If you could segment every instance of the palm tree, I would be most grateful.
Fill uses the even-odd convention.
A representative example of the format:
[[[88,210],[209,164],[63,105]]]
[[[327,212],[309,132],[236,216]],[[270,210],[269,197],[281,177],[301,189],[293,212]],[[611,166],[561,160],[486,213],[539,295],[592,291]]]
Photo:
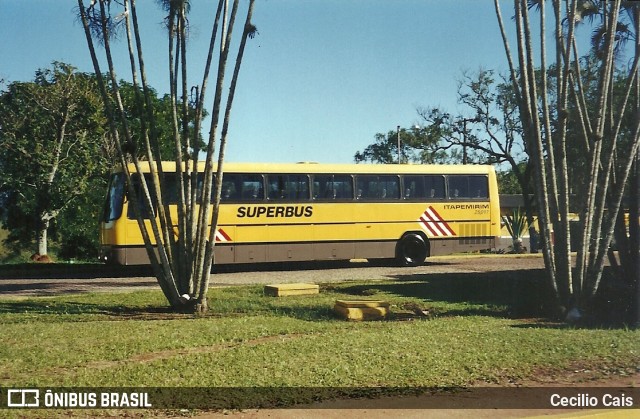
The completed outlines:
[[[629,202],[635,204],[630,205],[629,228],[631,234],[627,237],[624,218],[621,209],[621,200],[616,197],[622,198],[627,182],[631,185],[638,185],[637,152],[626,157],[632,157],[624,160],[625,153],[616,152],[623,119],[621,114],[616,121],[614,83],[610,83],[609,104],[610,113],[607,117],[608,129],[617,141],[612,141],[605,159],[608,163],[607,172],[611,180],[608,194],[596,206],[598,213],[597,221],[593,223],[597,236],[604,235],[606,243],[611,243],[611,236],[615,233],[618,252],[614,253],[610,247],[594,246],[589,258],[578,259],[586,262],[582,269],[586,271],[585,277],[592,271],[592,279],[587,281],[591,294],[595,294],[599,281],[598,266],[602,265],[606,252],[619,278],[632,278],[637,289],[639,285],[637,268],[640,261],[638,229],[638,187],[629,187]],[[614,20],[609,13],[612,6],[605,3],[600,5],[592,1],[579,2],[583,7],[579,8],[580,14],[578,19],[593,24],[597,19],[598,23],[592,31],[591,41],[592,53],[597,59],[603,59],[607,42],[607,36],[611,31],[613,38],[613,60],[617,62],[624,58],[627,44],[631,41],[635,43],[632,63],[627,70],[627,87],[622,96],[626,103],[635,85],[636,103],[628,109],[634,111],[638,120],[639,102],[638,57],[640,53],[640,44],[637,37],[640,32],[640,4],[632,1],[621,1],[619,17]],[[610,214],[618,214],[617,218],[605,217],[605,209]],[[632,145],[637,139],[637,128],[635,138],[628,139]],[[640,311],[636,306],[636,317]]]
[[[78,0],[78,9],[107,112],[111,135],[116,145],[128,182],[131,202],[144,202],[144,208],[138,208],[136,216],[155,275],[169,303],[178,309],[206,311],[209,274],[213,261],[213,250],[221,189],[221,182],[230,113],[247,38],[255,36],[256,28],[251,22],[254,0],[250,0],[233,71],[225,110],[220,109],[234,25],[238,14],[239,0],[234,0],[229,12],[229,0],[220,0],[216,9],[206,67],[197,97],[195,114],[189,110],[188,68],[187,45],[189,0],[163,0],[158,3],[167,13],[170,77],[178,200],[178,215],[175,221],[161,197],[166,196],[169,185],[161,164],[163,159],[159,147],[150,92],[146,77],[145,66],[135,0],[114,1],[110,0],[94,0],[86,7],[83,0]],[[116,27],[125,27],[132,82],[138,95],[137,99],[143,134],[139,145],[128,128],[115,74],[110,39]],[[198,195],[197,162],[199,151],[199,134],[204,113],[204,99],[218,35],[219,54],[210,132],[206,153],[203,193]],[[148,180],[140,176],[140,190],[143,200],[139,201],[127,163],[132,160],[138,174],[142,172],[137,154],[127,151],[143,147],[152,172]],[[94,36],[102,44],[108,66],[107,81],[103,78],[94,43]],[[155,215],[160,223],[149,223],[151,231],[146,227],[142,216],[144,212]],[[217,163],[214,158],[218,141]],[[191,124],[196,130],[188,129]]]
[[[582,71],[578,57],[576,38],[576,25],[598,10],[607,28],[613,27],[612,22],[619,22],[621,0],[610,2],[570,1],[552,0],[556,79],[555,99],[550,96],[546,76],[546,1],[514,0],[515,20],[517,35],[517,61],[512,54],[501,14],[499,0],[494,0],[497,15],[510,68],[512,81],[523,121],[524,133],[531,160],[534,164],[541,235],[546,269],[559,306],[566,312],[577,313],[587,308],[599,287],[604,265],[604,258],[611,242],[615,217],[618,212],[633,161],[640,145],[640,118],[636,118],[631,137],[627,142],[621,141],[621,125],[628,108],[628,99],[637,76],[639,53],[637,48],[621,98],[613,98],[613,86],[617,45],[616,31],[605,30],[598,58],[598,85],[593,108],[586,107],[586,91],[582,83]],[[572,271],[572,258],[570,246],[569,210],[573,199],[569,193],[571,182],[568,169],[567,154],[568,147],[583,147],[589,163],[583,176],[588,180],[581,211],[580,233],[576,269]],[[535,78],[534,34],[528,12],[534,5],[539,8],[540,16],[539,32],[541,80]],[[582,141],[576,144],[567,142],[570,108],[581,122]],[[550,240],[553,228],[555,243]]]

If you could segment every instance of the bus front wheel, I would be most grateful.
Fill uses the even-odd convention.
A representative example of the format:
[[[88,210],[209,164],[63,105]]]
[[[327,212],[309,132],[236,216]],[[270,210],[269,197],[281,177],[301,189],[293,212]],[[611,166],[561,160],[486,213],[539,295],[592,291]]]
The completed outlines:
[[[427,256],[428,251],[426,243],[422,236],[414,233],[409,233],[402,237],[397,244],[396,253],[396,260],[400,266],[417,266],[423,263]]]

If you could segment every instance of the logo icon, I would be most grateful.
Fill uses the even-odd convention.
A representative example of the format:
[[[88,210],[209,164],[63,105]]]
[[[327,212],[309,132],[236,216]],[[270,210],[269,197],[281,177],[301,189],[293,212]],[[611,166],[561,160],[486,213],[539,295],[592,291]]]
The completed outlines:
[[[8,392],[7,403],[7,407],[39,407],[39,390],[35,389],[9,389]]]

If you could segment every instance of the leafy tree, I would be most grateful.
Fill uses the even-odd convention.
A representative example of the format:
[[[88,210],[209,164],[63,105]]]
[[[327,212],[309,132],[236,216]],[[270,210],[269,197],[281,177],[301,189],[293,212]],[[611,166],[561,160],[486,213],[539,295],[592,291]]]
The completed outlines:
[[[396,131],[390,131],[385,134],[379,133],[375,135],[375,142],[367,147],[361,152],[356,152],[354,159],[356,163],[364,162],[385,163],[398,163],[398,144],[400,144],[400,158],[402,163],[410,162],[427,164],[432,163],[445,163],[456,159],[447,150],[442,141],[444,135],[442,131],[443,127],[442,118],[440,123],[435,121],[429,126],[424,128],[415,126],[409,129],[398,127]],[[434,119],[438,118],[434,114]]]
[[[175,159],[176,151],[173,136],[174,125],[173,120],[173,100],[170,94],[159,96],[157,91],[148,85],[147,90],[148,99],[153,110],[154,127],[161,156],[169,161]],[[126,145],[127,150],[136,154],[137,158],[141,160],[147,160],[145,146],[139,139],[143,138],[144,132],[143,125],[147,116],[140,113],[144,111],[137,102],[138,98],[144,96],[144,90],[125,80],[119,80],[119,90],[126,121],[129,128],[132,132],[132,143]],[[202,149],[205,145],[201,133],[195,133],[192,122],[196,111],[194,104],[189,100],[177,99],[176,106],[182,108],[184,104],[186,112],[177,115],[179,125],[185,127],[188,136],[194,140],[198,149]],[[112,152],[114,160],[118,157],[114,146]],[[209,115],[206,110],[202,109],[202,117]],[[187,149],[181,149],[182,154],[187,154]],[[115,107],[116,103],[112,101],[110,107]]]
[[[154,273],[169,303],[177,309],[206,310],[210,270],[213,263],[213,252],[221,192],[224,159],[230,113],[247,38],[255,36],[256,28],[251,22],[254,0],[249,0],[226,103],[222,99],[232,42],[240,0],[234,0],[229,11],[229,0],[220,0],[215,14],[205,68],[196,101],[195,112],[191,113],[187,104],[189,95],[187,47],[189,1],[166,0],[159,2],[167,13],[168,53],[172,125],[171,133],[178,180],[178,215],[176,221],[162,199],[167,187],[161,162],[165,157],[159,143],[155,107],[150,97],[135,0],[114,1],[110,0],[96,0],[86,6],[83,0],[78,0],[78,9],[106,111],[110,135],[116,146],[119,162],[122,166],[127,180],[130,202],[139,203],[127,163],[132,160],[137,172],[141,172],[137,149],[142,150],[152,172],[149,181],[141,177],[142,208],[134,205],[137,220]],[[126,33],[126,46],[130,59],[130,71],[142,134],[137,141],[128,123],[119,83],[116,79],[112,56],[112,35],[120,26]],[[201,149],[199,140],[209,76],[216,44],[219,48],[217,74],[214,89],[211,124],[205,150]],[[102,77],[94,36],[101,43],[108,67],[107,80]],[[205,153],[203,190],[198,198],[198,156],[201,151]],[[142,216],[143,212],[156,215],[159,223],[152,222],[148,231]]]
[[[477,73],[465,72],[458,84],[458,103],[466,110],[464,114],[454,115],[435,107],[420,107],[416,110],[420,119],[419,125],[409,129],[399,129],[395,132],[390,131],[386,134],[376,134],[376,141],[354,156],[356,162],[367,161],[383,163],[397,163],[398,135],[401,143],[403,162],[428,163],[496,164],[509,167],[500,178],[500,193],[515,193],[523,195],[527,217],[530,225],[533,219],[533,205],[531,183],[531,169],[522,138],[522,129],[512,87],[506,83],[496,83],[492,70],[480,69]]]
[[[59,247],[57,254],[61,259],[97,260],[100,247],[98,225],[104,210],[104,196],[107,189],[107,172],[111,166],[104,168],[102,172],[88,180],[89,186],[84,194],[80,195],[61,212],[56,221],[55,230]]]
[[[74,68],[67,64],[55,62],[51,69],[37,70],[34,82],[12,82],[0,95],[0,168],[3,174],[0,186],[8,201],[3,206],[3,226],[10,230],[9,240],[18,243],[32,243],[34,235],[37,243],[36,253],[40,258],[48,255],[48,233],[50,225],[62,211],[76,201],[89,187],[91,178],[105,168],[104,147],[104,120],[100,98],[96,94],[95,79],[88,75],[75,72]]]
[[[95,130],[96,126],[88,124],[86,128],[95,142],[92,152],[91,162],[75,161],[77,165],[90,164],[94,166],[84,181],[82,189],[74,189],[73,199],[68,200],[49,224],[47,238],[59,241],[60,247],[58,255],[64,259],[76,258],[83,259],[93,259],[98,256],[99,242],[97,225],[102,209],[107,176],[116,158],[115,146],[105,138],[107,127],[104,117],[104,107],[99,96],[95,74],[81,74],[90,88],[85,94],[93,96],[94,116],[100,118],[94,123],[102,125]],[[35,238],[36,218],[30,206],[36,205],[28,199],[33,196],[20,193],[21,184],[5,182],[2,191],[4,197],[0,202],[0,210],[5,228],[10,229],[9,244],[16,251],[27,248],[32,248]],[[159,97],[154,89],[149,88],[149,95],[156,111],[156,123],[159,141],[163,154],[170,158],[175,155],[171,133],[172,129],[171,100],[169,94]],[[135,100],[134,86],[130,83],[121,82],[121,91],[128,122],[136,138],[140,136],[141,130]],[[35,101],[21,101],[11,114],[12,120],[20,120],[47,112],[50,108],[45,109]],[[32,160],[20,159],[19,173],[27,172],[34,173],[39,168],[31,168],[33,162],[39,164],[48,157],[41,154],[41,159]],[[11,142],[10,137],[4,137],[8,148],[13,149],[18,145]],[[16,86],[34,86],[30,83],[15,83]],[[138,149],[138,158],[143,159],[145,154]],[[56,66],[72,68],[66,64],[57,63]],[[189,104],[189,111],[193,113],[195,108]],[[35,144],[40,140],[33,138],[32,143]],[[198,142],[202,145],[202,139],[198,136]],[[45,70],[39,70],[37,74],[42,74]],[[79,174],[81,168],[76,168]]]
[[[497,174],[498,186],[500,194],[509,194],[518,195],[522,194],[522,186],[519,179],[518,175],[512,170],[499,170],[495,173]],[[522,162],[518,164],[518,168],[519,172],[526,170],[527,162]],[[530,190],[532,190],[532,185],[529,185]]]
[[[522,137],[522,129],[517,104],[514,99],[513,89],[508,83],[496,83],[493,71],[480,68],[477,72],[464,71],[458,83],[458,101],[464,111],[455,117],[450,116],[448,122],[450,134],[444,140],[452,147],[458,150],[462,149],[463,163],[476,162],[506,166],[511,179],[516,179],[518,186],[518,193],[522,195],[528,222],[532,224],[534,209],[531,185],[531,166]],[[428,120],[419,108],[418,112],[424,120]],[[500,193],[506,193],[502,187]]]

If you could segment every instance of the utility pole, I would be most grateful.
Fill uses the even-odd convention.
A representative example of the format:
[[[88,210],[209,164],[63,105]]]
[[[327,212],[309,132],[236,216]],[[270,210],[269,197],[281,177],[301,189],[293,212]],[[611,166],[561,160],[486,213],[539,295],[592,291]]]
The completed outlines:
[[[464,117],[463,122],[463,160],[462,164],[465,165],[467,164],[467,121],[471,121]]]
[[[401,149],[400,130],[400,125],[398,125],[397,128],[397,148],[398,160],[398,164],[401,164]]]

